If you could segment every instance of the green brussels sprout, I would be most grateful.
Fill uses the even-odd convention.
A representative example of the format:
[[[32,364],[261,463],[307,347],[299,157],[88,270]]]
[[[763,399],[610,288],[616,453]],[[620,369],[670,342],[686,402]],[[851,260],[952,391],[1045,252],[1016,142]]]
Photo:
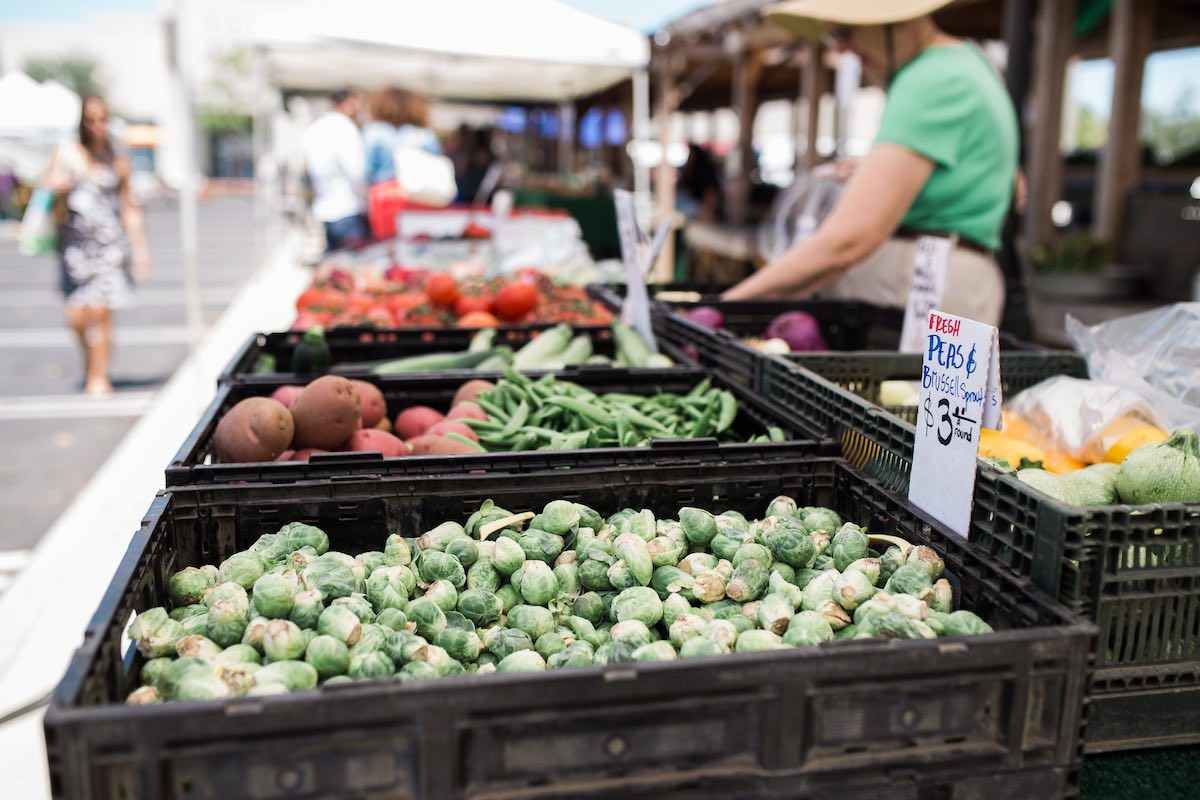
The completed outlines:
[[[806,590],[809,584],[823,573],[825,570],[809,569],[796,570],[796,578],[794,583],[803,590]]]
[[[837,513],[830,509],[809,507],[802,510],[799,513],[805,527],[810,533],[822,531],[831,535],[842,526],[843,520]]]
[[[932,548],[922,545],[913,547],[909,552],[905,562],[908,566],[924,567],[929,573],[931,581],[939,579],[944,574],[945,564],[942,558]]]
[[[669,625],[669,641],[678,648],[689,639],[700,636],[708,624],[702,617],[694,614],[686,614],[675,618]]]
[[[885,590],[878,590],[870,599],[860,605],[854,610],[852,619],[855,625],[859,625],[872,616],[883,611],[894,611],[896,607],[896,598]]]
[[[600,591],[611,590],[613,586],[607,574],[611,564],[598,560],[588,560],[581,563],[579,574],[581,586],[585,589],[591,591]]]
[[[675,542],[681,544],[685,547],[685,552],[688,545],[688,541],[681,524],[676,520],[665,520],[661,519],[656,521],[656,539],[661,537]]]
[[[197,673],[187,675],[176,683],[171,694],[171,699],[182,701],[200,701],[225,698],[231,696],[232,693],[226,683],[218,677],[210,673]]]
[[[207,615],[208,611],[208,606],[201,602],[195,603],[175,608],[167,615],[172,619],[182,622],[190,618]]]
[[[219,581],[223,583],[228,582],[236,583],[246,589],[251,588],[255,582],[266,571],[266,566],[259,554],[249,551],[244,551],[232,555],[221,564],[219,570]]]
[[[306,641],[299,627],[287,620],[276,619],[268,623],[262,642],[264,654],[269,661],[286,661],[298,659],[304,654]]]
[[[776,574],[780,575],[783,580],[789,584],[796,585],[796,570],[788,564],[779,561],[775,561],[769,566],[768,571],[772,577]]]
[[[757,543],[748,543],[739,547],[731,561],[735,569],[744,561],[753,559],[758,561],[768,568],[773,559],[771,551],[766,547]]]
[[[249,602],[236,599],[220,601],[212,605],[208,612],[206,626],[206,635],[218,645],[224,647],[240,642],[250,618],[250,611]]]
[[[655,590],[649,587],[632,587],[623,591],[613,600],[610,610],[610,617],[615,622],[623,622],[629,620],[638,620],[648,627],[656,625],[663,618],[663,606],[658,594]]]
[[[352,593],[351,595],[335,599],[331,604],[333,606],[346,606],[357,616],[362,623],[372,623],[376,620],[376,615],[371,604],[364,595],[357,593]]]
[[[696,575],[702,572],[715,569],[719,559],[716,555],[709,553],[690,553],[681,559],[678,563],[678,568],[684,572],[692,575]]]
[[[778,496],[769,503],[766,509],[765,516],[773,516],[783,518],[792,516],[798,509],[798,504],[794,499],[788,496]]]
[[[633,662],[633,653],[642,645],[631,641],[616,641],[611,639],[596,649],[593,663],[598,666],[604,666],[609,664],[626,663]]]
[[[483,502],[478,510],[472,513],[464,527],[465,532],[471,537],[479,538],[479,527],[490,522],[512,516],[507,510],[497,507],[492,500],[488,499]]]
[[[248,623],[243,633],[241,644],[250,646],[261,654],[263,649],[262,642],[263,636],[270,621],[264,617],[254,617]]]
[[[433,581],[425,591],[424,598],[432,600],[445,612],[451,612],[456,609],[458,600],[458,593],[454,586],[447,580]]]
[[[159,607],[148,610],[138,615],[130,626],[128,636],[136,641],[139,652],[146,658],[155,658],[175,654],[177,642],[185,636],[182,622],[171,619],[164,608]]]
[[[329,543],[328,536],[319,528],[304,523],[294,522],[282,527],[279,532],[280,536],[286,538],[288,551],[295,551],[305,547],[312,547],[318,556],[328,551]]]
[[[425,597],[421,597],[410,602],[406,610],[410,622],[414,623],[417,634],[430,641],[442,630],[446,627],[446,619],[444,610],[432,599]]]
[[[164,671],[174,661],[171,657],[164,656],[147,660],[143,665],[140,674],[140,681],[142,685],[157,685]]]
[[[757,614],[757,622],[764,629],[782,635],[786,630],[794,612],[794,608],[791,601],[787,596],[780,594],[769,594],[764,597],[759,606]]]
[[[695,601],[704,604],[710,604],[719,601],[725,597],[727,588],[727,582],[724,576],[714,569],[693,574],[692,596]]]
[[[828,600],[832,600],[836,582],[840,575],[834,571],[825,571],[811,580],[803,589],[803,595],[801,607],[804,610],[813,611],[817,610],[819,605]]]
[[[660,640],[641,646],[634,650],[632,656],[634,661],[642,662],[663,661],[673,661],[678,658],[678,654],[670,642],[664,640]]]
[[[483,627],[499,619],[504,610],[503,602],[494,592],[481,588],[473,588],[465,591],[458,595],[457,604],[457,611],[477,627]]]
[[[868,638],[874,638],[873,634],[869,626],[861,630],[856,624],[851,624],[839,630],[833,635],[833,639],[837,641]]]
[[[792,605],[793,611],[800,609],[803,598],[803,592],[798,586],[786,580],[782,573],[770,572],[768,582],[768,592],[784,596]]]
[[[678,616],[692,613],[692,607],[688,600],[681,594],[670,594],[663,602],[663,617],[664,621],[672,621]]]
[[[403,611],[407,607],[409,594],[404,573],[408,572],[407,568],[400,566],[382,566],[371,573],[366,583],[366,597],[372,607],[380,612],[387,609]]]
[[[494,568],[504,576],[508,576],[520,568],[527,559],[526,555],[518,542],[510,538],[500,538],[495,541],[495,548],[492,560]]]
[[[383,651],[391,658],[396,665],[402,665],[416,659],[416,656],[420,655],[428,644],[424,638],[407,631],[395,631],[387,637],[384,643]]]
[[[479,636],[473,631],[468,631],[449,627],[435,635],[434,644],[442,649],[454,660],[465,663],[474,662],[482,652],[483,646]]]
[[[701,635],[706,638],[719,642],[728,649],[732,649],[740,633],[739,628],[731,621],[727,619],[716,619],[706,625]],[[739,614],[738,619],[745,620]]]
[[[649,554],[646,541],[633,534],[621,534],[616,540],[613,547],[614,553],[620,560],[624,562],[636,583],[632,585],[648,586],[654,570],[654,566]],[[610,568],[609,577],[615,588],[631,588],[627,585],[618,587],[617,582],[613,580],[613,572]]]
[[[522,603],[522,599],[520,595],[514,587],[510,585],[503,585],[495,593],[502,603],[502,613],[506,613],[514,607]]]
[[[928,628],[918,621],[904,616],[894,611],[884,611],[872,616],[865,622],[858,625],[859,633],[868,632],[874,637],[890,639],[922,639],[926,637],[922,628]]]
[[[586,641],[577,641],[564,649],[550,656],[547,660],[548,668],[554,669],[591,666],[595,653],[595,648]]]
[[[892,594],[906,594],[916,596],[920,596],[932,587],[932,581],[930,572],[926,567],[909,564],[905,564],[897,569],[888,580],[884,588]]]
[[[300,590],[292,572],[293,578],[289,579],[281,575],[266,574],[259,578],[253,585],[252,593],[253,601],[259,615],[274,619],[285,619],[289,617],[294,603],[294,597]]]
[[[834,637],[833,629],[823,615],[814,611],[800,611],[789,620],[786,631],[783,635],[782,643],[795,647],[815,646],[824,641],[831,641]]]
[[[643,509],[629,516],[616,526],[619,534],[630,534],[647,543],[657,535],[657,522],[653,513],[649,510]]]
[[[572,615],[586,619],[594,625],[604,620],[607,614],[607,607],[600,595],[593,591],[588,591],[576,598],[572,605]]]
[[[209,612],[206,608],[204,613],[199,615],[189,616],[178,621],[182,627],[182,636],[199,635],[207,635],[208,629]]]
[[[313,547],[305,547],[291,553],[286,564],[294,571],[298,574],[302,573],[304,569],[318,557],[318,555]]]
[[[318,635],[315,630],[305,629],[301,629],[301,633],[304,641],[305,649]]]
[[[614,552],[612,543],[604,541],[592,540],[577,550],[578,555],[581,562],[592,561],[596,561],[601,562],[607,566],[616,562],[617,558]]]
[[[844,609],[834,600],[825,600],[817,605],[816,611],[822,615],[830,625],[833,630],[837,631],[851,624],[851,618],[848,612]]]
[[[678,654],[680,658],[692,658],[724,655],[732,651],[728,646],[719,641],[702,637],[695,637],[687,640],[680,646]]]
[[[516,536],[517,542],[526,554],[526,558],[541,561],[549,565],[554,563],[555,559],[563,552],[564,542],[562,537],[537,529],[530,529]]]
[[[831,538],[830,534],[824,531],[817,531],[809,534],[810,539],[813,543],[817,553],[818,560],[823,558],[829,563],[817,569],[828,569],[832,567],[832,557],[829,556],[828,549],[831,543]]]
[[[688,540],[695,546],[707,546],[718,534],[717,522],[711,513],[702,509],[691,507],[684,507],[679,510],[678,519]]]
[[[609,641],[625,642],[638,646],[653,641],[655,637],[648,626],[639,619],[626,619],[612,625],[609,634]]]
[[[482,589],[494,593],[500,586],[502,582],[502,576],[495,568],[489,558],[481,557],[469,568],[466,574],[466,585],[468,589]]]
[[[528,560],[523,564],[522,571],[517,588],[522,598],[528,605],[545,606],[558,595],[558,583],[550,566],[542,561]]]
[[[501,659],[496,668],[496,672],[529,672],[544,671],[546,667],[545,659],[534,649],[516,651]]]
[[[867,536],[860,527],[852,523],[845,523],[837,531],[832,538],[828,552],[833,558],[835,568],[841,571],[845,570],[849,564],[862,558],[866,557],[869,546],[869,541]]]
[[[743,614],[727,617],[724,621],[728,622],[733,625],[739,634],[757,627],[756,616],[758,605],[756,602],[750,609],[755,612],[755,619],[749,618]],[[751,607],[751,604],[746,605]]]
[[[154,686],[144,685],[131,692],[127,697],[125,703],[131,705],[148,705],[163,702],[163,699],[156,688]]]
[[[693,576],[673,566],[662,566],[656,568],[652,574],[650,585],[658,594],[660,598],[665,599],[674,594],[682,594],[685,599],[692,597],[694,582]]]
[[[447,627],[472,632],[476,632],[476,626],[462,614],[456,610],[446,611],[446,617]]]
[[[411,552],[406,539],[398,534],[390,534],[385,541],[384,555],[388,564],[392,566],[407,566],[411,564]]]
[[[557,653],[562,651],[575,642],[575,636],[568,631],[556,630],[541,635],[535,642],[535,650],[547,660]]]
[[[853,611],[862,603],[869,599],[876,591],[868,576],[863,572],[856,570],[848,570],[835,579],[833,598],[844,610]]]
[[[362,623],[362,628],[359,639],[349,648],[351,657],[376,651],[383,650],[388,637],[394,632],[373,623]]]
[[[929,605],[925,601],[913,596],[904,594],[893,595],[893,601],[894,605],[893,610],[911,619],[920,620],[924,620],[928,615],[930,610]]]
[[[906,553],[900,547],[893,545],[883,552],[880,558],[880,574],[879,581],[886,583],[899,567],[904,565],[906,561]]]
[[[572,602],[582,591],[579,575],[579,568],[577,563],[570,562],[554,565],[552,572],[557,584],[557,598],[566,602]]]
[[[508,626],[526,633],[532,641],[536,641],[540,636],[553,630],[555,626],[553,614],[544,607],[532,605],[519,605],[508,611],[507,620]]]
[[[301,572],[301,581],[306,589],[319,591],[324,598],[329,600],[350,595],[357,590],[357,578],[353,568],[336,556],[340,555],[330,552],[313,559]]]
[[[355,645],[362,633],[362,625],[359,618],[350,607],[343,605],[331,605],[323,610],[319,616],[316,628],[318,634],[333,636],[349,646]]]
[[[764,536],[765,545],[774,558],[795,569],[803,569],[811,567],[817,556],[816,548],[808,534],[800,526],[790,524],[778,526]]]
[[[331,677],[344,674],[348,671],[350,660],[350,650],[343,642],[331,636],[325,635],[319,635],[309,643],[303,659],[314,668],[321,679],[327,679]]]
[[[456,660],[441,646],[434,644],[429,644],[424,648],[418,650],[414,655],[414,660],[423,661],[434,668],[439,677],[443,677],[456,674],[462,674],[465,670],[462,664]]]
[[[579,560],[578,553],[573,549],[566,549],[555,560],[553,566],[555,567],[567,565],[578,567]]]
[[[381,650],[351,656],[348,664],[347,673],[349,677],[356,679],[380,679],[392,676],[395,672],[395,665],[385,652]]]
[[[572,615],[567,617],[564,621],[567,628],[572,634],[576,640],[582,640],[587,642],[594,646],[599,646],[606,638],[598,633],[594,625],[588,620],[582,617]]]
[[[222,650],[220,646],[211,640],[201,635],[191,635],[182,638],[177,642],[175,650],[178,656],[197,658],[210,661],[215,660]]]
[[[728,581],[725,591],[727,598],[739,602],[746,602],[754,600],[761,596],[767,587],[769,579],[766,565],[755,559],[747,559],[735,568],[732,578]]]
[[[334,686],[344,684],[350,684],[354,683],[354,679],[344,674],[336,675],[320,683],[322,688],[330,686]]]
[[[606,523],[611,526],[618,527],[628,518],[632,516],[637,512],[630,508],[626,508],[618,511],[606,519]]]
[[[953,609],[953,590],[951,585],[948,580],[944,578],[940,578],[932,585],[933,597],[932,601],[928,604],[931,609],[944,613],[951,613]]]
[[[735,652],[742,653],[758,652],[779,649],[786,647],[779,635],[769,630],[756,630],[745,631],[738,637],[735,647]]]
[[[365,574],[368,578],[375,570],[389,565],[385,555],[382,551],[369,551],[359,554],[355,557],[355,561],[361,566]]]
[[[306,590],[297,593],[293,599],[293,606],[288,616],[289,619],[303,629],[315,629],[320,616],[325,608],[322,594],[315,590]]]
[[[416,680],[436,678],[441,677],[435,667],[423,661],[410,661],[403,666],[400,671],[400,677],[405,680]]]
[[[261,663],[262,657],[258,650],[248,644],[238,643],[224,649],[216,655],[215,662],[223,667],[246,663]]]
[[[423,550],[419,553],[416,563],[419,577],[423,583],[430,584],[438,580],[447,580],[457,589],[466,587],[466,574],[460,562],[452,556],[437,550]]]
[[[596,532],[603,526],[604,522],[603,518],[593,509],[585,505],[578,503],[573,503],[579,515],[578,528],[589,528]]]
[[[741,546],[755,541],[753,532],[747,531],[734,530],[732,531],[723,531],[715,536],[708,544],[711,553],[719,559],[731,560]]]
[[[159,671],[155,685],[162,696],[168,699],[174,699],[179,686],[186,680],[199,676],[216,677],[221,667],[215,663],[193,657],[182,657],[172,661]]]
[[[850,572],[855,571],[860,572],[865,575],[873,586],[878,585],[880,579],[881,569],[880,559],[871,557],[867,557],[855,561],[848,565],[844,572]]]
[[[552,534],[562,536],[581,524],[582,515],[579,506],[572,502],[561,500],[556,500],[547,504],[542,511],[540,523],[544,530]]]
[[[218,585],[205,593],[203,603],[210,610],[215,603],[223,601],[232,601],[249,607],[249,596],[245,588],[234,582],[225,582]]]
[[[665,566],[674,566],[687,554],[687,545],[665,536],[660,535],[651,540],[647,545],[647,551],[650,556],[652,564],[656,569]]]
[[[208,571],[192,567],[187,567],[171,576],[168,586],[168,593],[172,607],[176,609],[201,603],[207,590],[215,586],[214,576]]]
[[[959,610],[944,615],[941,619],[945,636],[960,636],[989,633],[993,632],[993,628],[986,622],[972,612],[965,610]]]
[[[479,549],[477,543],[472,539],[465,536],[455,538],[446,544],[445,551],[448,555],[455,557],[464,568],[468,569],[475,564],[479,557]]]
[[[417,538],[416,545],[422,552],[433,551],[443,551],[448,543],[454,539],[467,536],[464,527],[457,522],[446,521]]]
[[[498,659],[502,660],[512,653],[522,650],[532,650],[534,645],[532,640],[528,634],[521,630],[513,628],[491,628],[484,632],[482,639],[485,648]]]

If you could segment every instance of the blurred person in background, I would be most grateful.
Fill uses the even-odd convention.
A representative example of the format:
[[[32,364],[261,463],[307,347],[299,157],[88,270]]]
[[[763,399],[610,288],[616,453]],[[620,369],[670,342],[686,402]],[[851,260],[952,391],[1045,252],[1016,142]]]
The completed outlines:
[[[303,147],[307,170],[313,193],[312,212],[324,226],[326,238],[326,252],[361,247],[369,241],[366,207],[366,164],[364,142],[356,121],[360,103],[358,93],[342,90],[333,96],[334,108],[314,121],[303,135]]]
[[[723,196],[720,169],[715,158],[710,150],[695,143],[689,143],[688,158],[680,170],[677,182],[677,209],[689,218],[705,222],[714,222],[723,217]]]
[[[457,202],[473,203],[485,177],[495,158],[492,146],[492,128],[482,128],[469,131],[463,151],[461,165],[456,163],[456,178],[458,189]],[[480,202],[487,202],[487,198],[480,198]]]
[[[400,147],[409,147],[422,150],[432,155],[441,155],[441,145],[435,132],[430,126],[428,100],[422,93],[399,89],[398,95],[401,108],[401,122],[398,128],[396,145]]]
[[[94,396],[107,396],[113,391],[108,372],[112,341],[113,311],[129,304],[134,279],[146,278],[152,266],[144,232],[143,215],[130,190],[131,161],[115,152],[109,129],[110,116],[106,103],[96,96],[82,97],[78,140],[62,144],[55,153],[44,183],[56,196],[56,215],[59,221],[58,243],[61,269],[61,287],[65,298],[67,319],[84,350],[86,371],[84,393]]]
[[[395,179],[394,153],[400,127],[405,124],[405,110],[402,89],[384,88],[373,91],[367,98],[368,112],[371,120],[363,127],[367,180],[372,187]]]

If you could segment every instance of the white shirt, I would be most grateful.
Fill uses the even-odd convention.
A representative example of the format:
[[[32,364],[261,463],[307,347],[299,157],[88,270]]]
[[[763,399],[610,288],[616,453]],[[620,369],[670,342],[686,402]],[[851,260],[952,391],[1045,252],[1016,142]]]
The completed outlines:
[[[318,118],[304,134],[303,145],[307,169],[314,190],[313,213],[321,222],[332,222],[363,213],[366,207],[365,155],[362,136],[352,120],[341,112],[331,111]]]

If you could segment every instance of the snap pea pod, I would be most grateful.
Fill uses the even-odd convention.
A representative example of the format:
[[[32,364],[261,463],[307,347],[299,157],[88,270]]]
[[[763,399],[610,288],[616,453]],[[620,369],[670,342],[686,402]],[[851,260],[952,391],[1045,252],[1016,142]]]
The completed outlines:
[[[527,423],[529,412],[529,406],[523,401],[521,401],[509,419],[500,433],[500,437],[510,436],[514,434]]]
[[[597,424],[612,425],[614,421],[611,415],[602,410],[576,398],[553,397],[548,400],[547,404],[556,405],[574,413],[578,417],[582,417]]]
[[[729,429],[736,417],[738,411],[738,407],[736,399],[730,391],[721,391],[718,396],[719,398],[719,412],[715,429],[717,433],[721,433]]]
[[[496,422],[502,422],[507,420],[509,416],[509,412],[500,405],[492,401],[492,399],[481,394],[476,397],[475,401],[489,416],[489,420]]]
[[[694,439],[707,436],[711,434],[713,429],[713,417],[719,402],[716,397],[712,397],[701,416],[697,419],[692,428],[691,435]]]

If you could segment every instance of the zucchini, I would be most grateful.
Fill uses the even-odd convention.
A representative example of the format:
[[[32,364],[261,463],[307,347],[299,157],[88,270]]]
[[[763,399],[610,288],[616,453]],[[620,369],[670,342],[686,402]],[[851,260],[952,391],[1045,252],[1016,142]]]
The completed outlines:
[[[513,368],[518,369],[537,369],[547,362],[556,362],[561,360],[560,355],[571,344],[572,330],[570,326],[564,323],[555,326],[542,332],[518,350],[513,356]]]
[[[291,364],[292,372],[304,376],[325,374],[329,369],[331,358],[331,354],[329,346],[325,338],[323,327],[316,324],[306,332],[293,351]]]
[[[367,370],[375,374],[397,374],[419,372],[471,369],[497,355],[497,350],[489,350],[474,352],[468,351],[431,353],[375,363],[339,365],[337,372]]]
[[[612,324],[613,333],[618,355],[618,363],[623,362],[629,366],[635,368],[646,367],[653,354],[647,344],[637,332],[630,326],[618,320],[614,320]]]

